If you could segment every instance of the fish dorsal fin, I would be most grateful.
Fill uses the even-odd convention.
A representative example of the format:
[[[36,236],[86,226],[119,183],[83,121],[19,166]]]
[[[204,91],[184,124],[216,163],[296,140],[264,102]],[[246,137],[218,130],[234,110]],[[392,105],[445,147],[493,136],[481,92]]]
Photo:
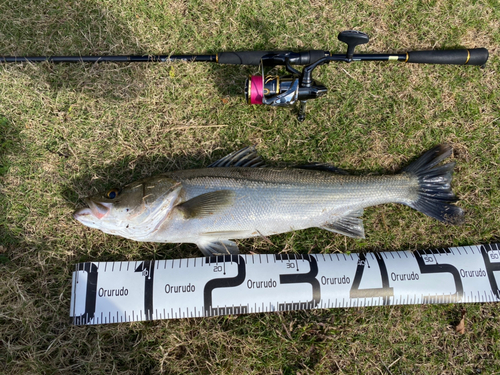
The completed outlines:
[[[333,222],[323,224],[320,228],[347,236],[355,238],[365,238],[364,227],[362,219],[359,217],[363,215],[363,210],[353,211],[337,220]]]
[[[204,241],[202,240],[198,242],[197,241],[197,245],[202,252],[206,256],[223,255],[234,254],[238,254],[239,250],[237,245],[234,241],[228,240],[208,240]]]
[[[231,190],[221,190],[202,194],[178,205],[175,208],[182,212],[185,219],[202,218],[207,217],[223,210],[234,203],[235,192]]]
[[[243,148],[243,149],[236,151],[209,165],[208,168],[229,167],[265,167],[264,161],[258,154],[254,145]]]
[[[299,165],[294,167],[294,168],[315,170],[326,171],[335,173],[340,174],[347,175],[348,173],[344,170],[329,164],[323,163],[311,163],[309,164]]]

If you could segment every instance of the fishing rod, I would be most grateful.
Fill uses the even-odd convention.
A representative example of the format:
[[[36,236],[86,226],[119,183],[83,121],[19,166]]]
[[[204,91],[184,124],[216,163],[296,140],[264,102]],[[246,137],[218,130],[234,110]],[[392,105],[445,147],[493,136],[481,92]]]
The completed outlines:
[[[369,42],[369,36],[361,31],[350,30],[339,32],[338,39],[342,42],[347,44],[347,54],[336,54],[323,50],[313,50],[300,52],[286,51],[250,51],[228,52],[206,55],[155,55],[145,56],[133,55],[103,56],[37,56],[15,57],[6,56],[0,57],[0,63],[44,62],[63,63],[71,63],[86,62],[90,63],[109,62],[125,63],[130,62],[168,62],[172,61],[209,62],[221,64],[262,66],[262,76],[251,76],[246,80],[244,91],[248,104],[255,104],[284,107],[290,107],[299,102],[298,117],[299,122],[304,120],[307,101],[324,96],[327,92],[327,87],[312,78],[313,71],[319,66],[332,62],[377,61],[396,61],[410,63],[433,64],[470,65],[483,66],[489,58],[488,50],[484,48],[448,50],[412,51],[399,54],[354,54],[355,47]],[[283,65],[290,74],[285,76],[264,76],[264,67],[274,67]],[[304,66],[303,70],[298,72],[292,65]]]

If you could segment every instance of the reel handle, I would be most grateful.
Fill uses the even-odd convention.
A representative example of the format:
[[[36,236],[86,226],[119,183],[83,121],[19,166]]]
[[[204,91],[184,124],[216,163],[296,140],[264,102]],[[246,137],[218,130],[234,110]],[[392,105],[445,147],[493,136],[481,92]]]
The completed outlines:
[[[489,55],[488,50],[484,48],[479,48],[475,49],[449,50],[417,51],[407,52],[408,57],[406,62],[411,63],[438,64],[469,65],[484,65],[488,59]]]

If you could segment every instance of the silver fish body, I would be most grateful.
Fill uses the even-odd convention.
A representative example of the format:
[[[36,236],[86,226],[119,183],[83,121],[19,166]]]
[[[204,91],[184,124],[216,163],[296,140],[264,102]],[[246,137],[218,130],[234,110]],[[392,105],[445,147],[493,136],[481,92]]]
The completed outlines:
[[[388,203],[401,203],[412,207],[445,222],[458,222],[463,214],[461,209],[450,203],[456,200],[450,186],[453,163],[435,167],[452,152],[447,146],[439,146],[429,151],[399,174],[379,176],[354,176],[328,171],[331,167],[319,165],[291,169],[265,168],[239,165],[254,165],[260,163],[260,158],[252,147],[227,156],[210,168],[171,172],[130,184],[121,189],[113,189],[112,197],[100,194],[86,199],[90,207],[76,211],[74,217],[85,225],[116,235],[139,241],[179,243],[183,242],[196,243],[205,255],[238,253],[237,245],[231,240],[260,236],[265,236],[314,227],[318,227],[353,237],[365,237],[361,216],[365,207]]]

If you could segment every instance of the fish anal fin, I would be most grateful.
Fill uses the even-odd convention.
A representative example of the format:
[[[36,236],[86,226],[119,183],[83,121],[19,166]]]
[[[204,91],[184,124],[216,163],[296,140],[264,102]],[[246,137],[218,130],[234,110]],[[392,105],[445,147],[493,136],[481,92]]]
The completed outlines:
[[[197,241],[197,245],[202,252],[206,256],[223,255],[234,254],[238,254],[239,250],[237,245],[234,241],[228,240],[214,240],[209,239],[205,240]]]
[[[363,213],[363,210],[358,210],[350,213],[346,215],[335,221],[323,224],[320,228],[323,229],[341,234],[349,237],[358,238],[365,238],[365,235],[363,221],[360,217]]]
[[[235,196],[235,192],[231,190],[220,190],[203,194],[202,194],[178,205],[175,208],[182,212],[185,219],[201,218],[208,217],[225,209],[234,203]]]

